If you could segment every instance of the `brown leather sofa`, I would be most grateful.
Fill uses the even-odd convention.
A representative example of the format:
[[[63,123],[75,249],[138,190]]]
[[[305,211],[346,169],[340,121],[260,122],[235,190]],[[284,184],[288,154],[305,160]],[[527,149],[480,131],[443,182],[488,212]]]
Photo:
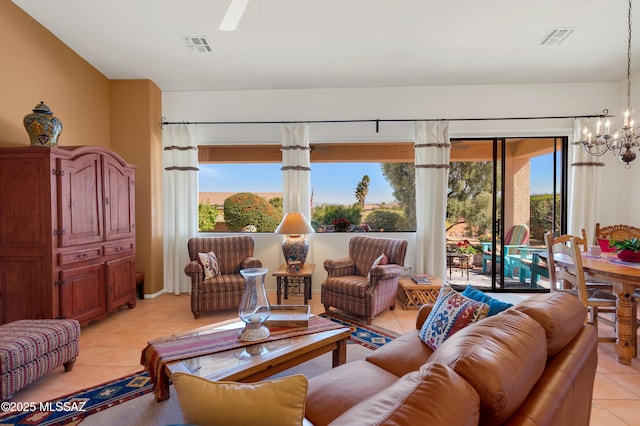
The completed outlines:
[[[562,292],[534,296],[498,314],[482,320],[457,332],[433,351],[419,339],[418,332],[433,306],[425,304],[419,312],[415,329],[373,352],[366,360],[350,362],[310,379],[305,412],[307,422],[316,425],[371,425],[375,424],[408,425],[428,424],[441,425],[503,424],[518,425],[589,425],[593,387],[597,362],[597,337],[594,327],[584,324],[586,309],[577,298]]]

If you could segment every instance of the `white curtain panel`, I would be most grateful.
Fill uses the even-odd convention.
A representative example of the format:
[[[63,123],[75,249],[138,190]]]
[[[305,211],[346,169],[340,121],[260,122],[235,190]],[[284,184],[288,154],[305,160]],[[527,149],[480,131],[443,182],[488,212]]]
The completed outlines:
[[[283,192],[283,213],[294,212],[301,212],[310,222],[311,218],[310,147],[309,142],[309,125],[304,123],[294,123],[282,125],[282,150]]]
[[[193,128],[188,125],[181,124],[164,126],[163,131],[163,234],[164,262],[164,290],[176,294],[191,292],[190,281],[183,271],[189,261],[187,246],[188,239],[197,235],[197,188],[198,152]]]
[[[416,122],[415,131],[416,221],[416,273],[429,273],[444,280],[446,273],[446,217],[448,182],[450,155],[449,122]]]
[[[604,163],[597,158],[587,153],[581,145],[574,143],[581,140],[583,128],[589,124],[588,119],[582,118],[576,118],[574,122],[574,132],[573,141],[569,143],[570,189],[568,204],[568,233],[574,235],[581,235],[581,230],[585,228],[590,245],[595,242],[595,225],[598,221],[597,212],[600,201],[602,174]]]

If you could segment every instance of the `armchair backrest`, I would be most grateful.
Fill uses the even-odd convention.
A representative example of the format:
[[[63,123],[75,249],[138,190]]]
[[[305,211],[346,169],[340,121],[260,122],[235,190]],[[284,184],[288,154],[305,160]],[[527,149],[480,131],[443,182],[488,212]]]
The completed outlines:
[[[528,244],[530,231],[528,226],[523,224],[519,224],[511,227],[506,233],[504,241],[505,245],[523,245]]]
[[[214,252],[218,260],[221,274],[234,274],[239,273],[243,260],[253,256],[254,246],[254,241],[252,237],[247,235],[242,236],[222,237],[192,238],[188,240],[188,245],[189,256],[192,261],[199,260],[198,253]]]
[[[530,231],[528,226],[524,224],[517,224],[519,225],[514,225],[510,228],[508,230],[505,235],[504,242],[505,246],[517,246],[528,245],[529,241]],[[520,251],[516,248],[507,248],[507,252],[504,254],[516,254]]]
[[[386,256],[389,264],[395,264],[403,266],[407,247],[407,241],[402,239],[380,238],[376,238],[360,236],[355,236],[350,239],[349,244],[349,256],[354,262],[356,266],[356,275],[367,276],[369,270],[375,259],[384,253]]]

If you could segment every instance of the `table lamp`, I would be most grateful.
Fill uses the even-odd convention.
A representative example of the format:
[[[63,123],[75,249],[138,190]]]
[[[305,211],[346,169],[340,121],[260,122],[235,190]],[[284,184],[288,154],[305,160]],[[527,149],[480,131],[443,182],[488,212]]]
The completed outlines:
[[[301,212],[290,212],[285,214],[281,222],[275,231],[278,234],[286,234],[289,236],[282,242],[282,248],[285,261],[289,264],[292,262],[300,262],[300,267],[303,267],[308,253],[309,246],[308,241],[304,238],[303,234],[310,234],[315,232],[305,217]]]

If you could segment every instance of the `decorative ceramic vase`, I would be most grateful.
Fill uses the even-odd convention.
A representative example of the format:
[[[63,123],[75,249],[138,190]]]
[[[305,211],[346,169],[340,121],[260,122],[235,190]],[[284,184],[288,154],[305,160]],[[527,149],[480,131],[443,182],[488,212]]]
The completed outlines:
[[[264,283],[265,278],[268,268],[247,268],[240,271],[241,275],[245,278],[245,287],[238,311],[240,319],[247,324],[240,332],[239,339],[245,341],[257,341],[266,338],[270,335],[270,331],[264,324],[270,314],[270,308]]]
[[[58,138],[62,131],[62,122],[54,116],[50,109],[42,102],[35,106],[32,113],[26,115],[23,120],[24,127],[29,135],[32,146],[57,146],[58,142]]]
[[[289,264],[299,262],[299,266],[303,267],[307,257],[309,249],[309,242],[301,235],[290,235],[282,242],[282,248],[285,261]]]
[[[635,252],[632,250],[623,250],[618,253],[618,257],[620,260],[632,262],[640,262],[640,252]]]

